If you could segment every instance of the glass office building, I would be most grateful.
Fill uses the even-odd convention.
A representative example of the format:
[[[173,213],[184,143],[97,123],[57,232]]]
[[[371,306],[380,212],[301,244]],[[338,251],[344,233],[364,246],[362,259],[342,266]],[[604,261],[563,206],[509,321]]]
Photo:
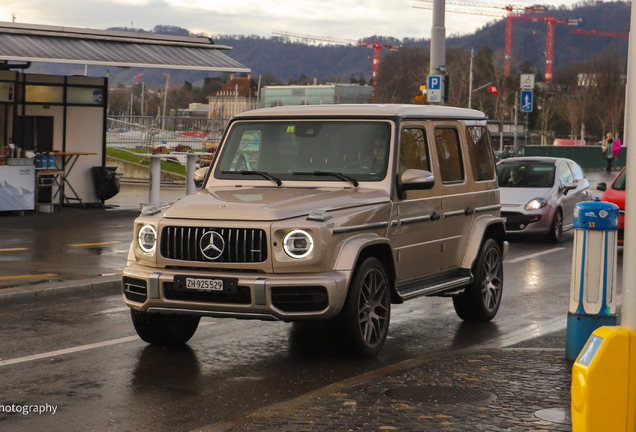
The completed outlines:
[[[260,102],[260,107],[309,105],[332,104],[360,104],[369,103],[372,95],[372,87],[355,84],[333,83],[334,84],[316,85],[267,86],[261,89]]]

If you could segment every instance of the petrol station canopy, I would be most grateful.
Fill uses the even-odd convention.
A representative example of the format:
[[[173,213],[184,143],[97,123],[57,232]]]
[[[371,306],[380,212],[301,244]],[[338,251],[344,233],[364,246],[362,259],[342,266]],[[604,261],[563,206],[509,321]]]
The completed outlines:
[[[0,22],[0,61],[42,62],[51,63],[147,68],[199,70],[221,72],[251,72],[248,68],[224,54],[221,50],[231,50],[231,47],[215,44],[211,38],[203,37],[168,36],[157,34],[99,30],[5,22]]]

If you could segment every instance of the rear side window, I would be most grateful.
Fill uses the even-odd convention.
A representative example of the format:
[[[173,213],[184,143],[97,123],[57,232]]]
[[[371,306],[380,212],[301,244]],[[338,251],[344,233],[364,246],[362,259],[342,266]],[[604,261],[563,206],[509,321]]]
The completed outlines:
[[[436,145],[440,170],[440,175],[443,183],[455,182],[459,182],[463,180],[464,176],[462,158],[460,144],[457,130],[454,128],[439,127],[435,129],[435,135]]]
[[[400,160],[399,169],[401,174],[407,169],[416,169],[430,171],[430,167],[428,155],[425,131],[419,128],[404,128],[401,133],[401,139]]]
[[[487,129],[481,126],[466,127],[466,136],[474,181],[493,180],[495,171],[494,168],[494,163],[492,147]]]

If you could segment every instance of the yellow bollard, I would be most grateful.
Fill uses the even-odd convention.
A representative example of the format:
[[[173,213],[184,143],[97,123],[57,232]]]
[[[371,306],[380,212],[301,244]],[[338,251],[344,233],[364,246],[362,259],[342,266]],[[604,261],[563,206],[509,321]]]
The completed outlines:
[[[636,412],[636,331],[625,329],[621,327],[601,327],[593,332],[573,366],[572,374],[571,403],[572,424],[574,432],[634,432]]]

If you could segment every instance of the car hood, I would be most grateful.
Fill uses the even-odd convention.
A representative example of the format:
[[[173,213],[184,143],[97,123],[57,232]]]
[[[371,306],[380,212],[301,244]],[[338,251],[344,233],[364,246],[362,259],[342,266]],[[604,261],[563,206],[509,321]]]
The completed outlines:
[[[502,205],[520,205],[524,206],[533,199],[541,197],[546,199],[552,188],[512,188],[500,187],[500,201]]]
[[[262,187],[244,188],[208,188],[182,198],[165,211],[164,217],[171,218],[204,219],[245,220],[276,221],[306,215],[315,210],[323,210],[327,211],[351,207],[376,204],[390,201],[389,195],[382,191],[369,189],[297,188],[266,188]]]

